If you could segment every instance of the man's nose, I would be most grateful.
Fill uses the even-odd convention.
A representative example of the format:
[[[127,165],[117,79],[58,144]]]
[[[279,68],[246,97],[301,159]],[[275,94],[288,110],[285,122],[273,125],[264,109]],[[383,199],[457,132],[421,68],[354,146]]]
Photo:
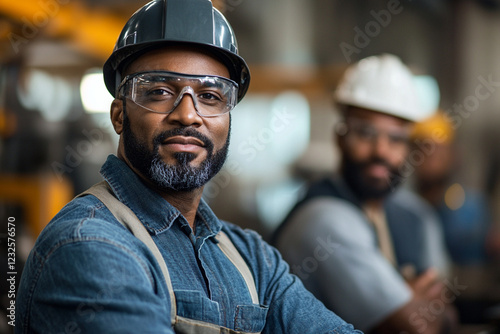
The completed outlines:
[[[202,123],[203,121],[201,117],[197,112],[196,100],[190,93],[186,92],[182,92],[178,99],[179,99],[177,104],[169,115],[168,119],[173,122],[179,123],[185,126],[198,125]]]
[[[384,133],[379,133],[374,139],[372,144],[374,156],[375,155],[379,157],[386,157],[391,151],[390,139],[388,135]]]

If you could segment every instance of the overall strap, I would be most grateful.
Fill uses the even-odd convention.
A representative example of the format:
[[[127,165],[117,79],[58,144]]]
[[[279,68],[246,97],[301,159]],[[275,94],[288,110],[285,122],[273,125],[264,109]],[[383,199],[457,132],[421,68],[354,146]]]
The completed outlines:
[[[160,267],[165,279],[169,292],[171,304],[171,323],[174,324],[176,315],[177,314],[175,296],[172,286],[168,269],[162,255],[147,230],[131,209],[124,204],[115,197],[112,190],[105,180],[94,185],[90,188],[76,197],[80,197],[89,194],[93,195],[101,201],[109,210],[118,221],[129,230],[148,247],[155,257]]]
[[[216,239],[219,241],[218,246],[226,256],[233,264],[238,270],[244,279],[251,296],[252,302],[254,304],[259,304],[259,300],[254,279],[252,274],[248,266],[234,245],[226,234],[222,230],[217,234]]]
[[[89,194],[93,195],[101,201],[109,210],[118,221],[129,230],[150,249],[159,264],[165,279],[169,292],[171,303],[171,322],[173,325],[177,323],[177,319],[184,320],[183,318],[177,316],[176,303],[174,291],[172,286],[168,269],[162,255],[148,232],[142,223],[132,211],[132,210],[116,198],[112,190],[105,180],[96,184],[84,192],[78,195],[77,198]],[[253,276],[248,266],[229,238],[224,232],[220,231],[216,236],[219,248],[240,272],[248,288],[253,304],[259,304],[258,294]],[[194,321],[186,319],[191,324]],[[210,327],[208,323],[204,325]],[[182,325],[182,320],[179,325]]]

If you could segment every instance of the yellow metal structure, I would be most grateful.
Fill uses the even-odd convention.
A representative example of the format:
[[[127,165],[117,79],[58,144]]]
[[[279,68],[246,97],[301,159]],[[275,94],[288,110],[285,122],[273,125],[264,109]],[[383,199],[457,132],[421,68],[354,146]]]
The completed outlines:
[[[15,114],[6,110],[6,109],[0,107],[0,139],[7,138],[14,134],[16,130],[17,126],[17,119]]]
[[[118,36],[127,18],[115,15],[98,8],[89,8],[79,1],[63,0],[24,0],[20,1],[0,1],[0,14],[9,18],[17,23],[21,27],[15,31],[6,32],[4,27],[1,36],[7,39],[14,49],[18,48],[39,37],[61,38],[73,45],[85,53],[105,60],[110,54]]]
[[[24,218],[33,237],[36,238],[45,226],[61,208],[71,200],[74,196],[74,191],[70,182],[64,179],[61,181],[55,175],[49,174],[44,174],[31,176],[5,175],[0,175],[0,201],[7,204],[20,205],[23,210]],[[22,217],[15,217],[20,220]]]

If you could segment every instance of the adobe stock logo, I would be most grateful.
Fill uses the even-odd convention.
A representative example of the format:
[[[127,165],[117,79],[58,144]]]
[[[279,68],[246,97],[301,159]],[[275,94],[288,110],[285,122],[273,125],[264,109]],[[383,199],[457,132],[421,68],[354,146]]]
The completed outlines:
[[[14,51],[16,54],[20,52],[22,46],[37,37],[41,30],[47,27],[52,19],[58,14],[62,5],[68,4],[71,0],[39,0],[37,3],[39,10],[35,12],[31,17],[20,17],[23,24],[21,30],[21,35],[14,33],[9,34],[8,38]]]
[[[477,79],[478,83],[475,87],[474,93],[466,96],[461,103],[454,103],[452,107],[445,110],[444,116],[450,124],[453,130],[457,131],[469,117],[476,115],[481,109],[481,104],[491,97],[494,97],[500,87],[500,71],[496,71],[486,75],[479,75]],[[399,173],[393,176],[397,178],[400,182],[404,181],[412,175],[418,167],[424,163],[426,157],[434,153],[437,143],[442,143],[449,139],[447,134],[440,129],[434,129],[430,138],[424,139],[417,139],[414,141],[415,147],[408,155],[403,164],[398,168]],[[392,190],[396,190],[391,183]]]
[[[338,243],[334,242],[332,239],[332,235],[330,233],[326,238],[318,237],[316,239],[316,246],[313,251],[313,256],[305,257],[302,261],[300,265],[295,264],[291,266],[292,272],[303,280],[307,279],[310,275],[318,269],[320,263],[328,260],[337,249],[342,246]]]
[[[76,149],[68,145],[64,148],[67,152],[65,156],[64,164],[55,160],[51,164],[53,171],[61,182],[65,173],[70,173],[82,163],[85,157],[89,156],[93,153],[95,148],[99,146],[103,142],[104,136],[103,132],[97,129],[93,129],[89,130],[83,129],[82,133],[86,138],[81,140],[76,144]]]
[[[374,19],[369,21],[364,25],[364,31],[358,26],[354,27],[355,34],[353,44],[350,44],[346,42],[342,42],[339,46],[344,56],[348,63],[352,62],[351,56],[354,54],[359,54],[361,50],[368,46],[372,40],[380,34],[383,28],[386,28],[392,21],[393,16],[401,13],[403,9],[399,0],[389,0],[387,4],[387,9],[382,9],[378,11],[372,10],[370,12],[371,17]]]
[[[447,278],[444,282],[446,287],[441,292],[440,297],[433,300],[425,307],[419,307],[418,311],[413,312],[410,316],[408,321],[417,331],[419,333],[423,333],[427,330],[429,323],[435,321],[446,309],[446,305],[454,302],[458,296],[460,296],[463,291],[467,289],[468,285],[459,284],[457,277],[455,277],[452,284]],[[398,334],[409,334],[406,332],[401,332]]]
[[[249,136],[239,144],[234,154],[240,156],[240,160],[235,160],[229,161],[224,165],[224,169],[220,171],[218,175],[214,178],[212,182],[208,183],[204,189],[204,197],[207,199],[212,199],[218,196],[221,190],[227,187],[230,183],[232,176],[238,176],[243,172],[242,165],[245,163],[250,163],[258,159],[260,153],[269,148],[275,138],[289,127],[295,120],[296,116],[286,108],[277,108],[272,111],[272,116],[268,126],[261,128],[257,134]],[[240,161],[244,157],[245,162]]]

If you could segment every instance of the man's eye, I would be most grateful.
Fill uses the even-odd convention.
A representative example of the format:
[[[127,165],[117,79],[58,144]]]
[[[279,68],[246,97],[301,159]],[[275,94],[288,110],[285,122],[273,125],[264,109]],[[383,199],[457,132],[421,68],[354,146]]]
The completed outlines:
[[[220,101],[222,100],[218,94],[215,94],[210,92],[206,92],[199,95],[200,100],[201,99],[206,100],[208,101],[209,100],[216,102],[214,101]]]
[[[158,88],[160,89],[156,88],[158,89],[153,89],[148,91],[148,95],[165,95],[169,93],[164,89]]]
[[[391,142],[398,144],[404,144],[409,143],[409,139],[407,136],[401,135],[397,135],[393,134],[388,136]]]
[[[372,129],[368,128],[361,128],[357,130],[359,136],[365,138],[371,138],[375,136],[376,136],[376,131]]]
[[[149,98],[160,99],[166,99],[170,98],[174,95],[171,90],[170,90],[165,87],[148,87],[150,88],[144,91],[144,96]]]

